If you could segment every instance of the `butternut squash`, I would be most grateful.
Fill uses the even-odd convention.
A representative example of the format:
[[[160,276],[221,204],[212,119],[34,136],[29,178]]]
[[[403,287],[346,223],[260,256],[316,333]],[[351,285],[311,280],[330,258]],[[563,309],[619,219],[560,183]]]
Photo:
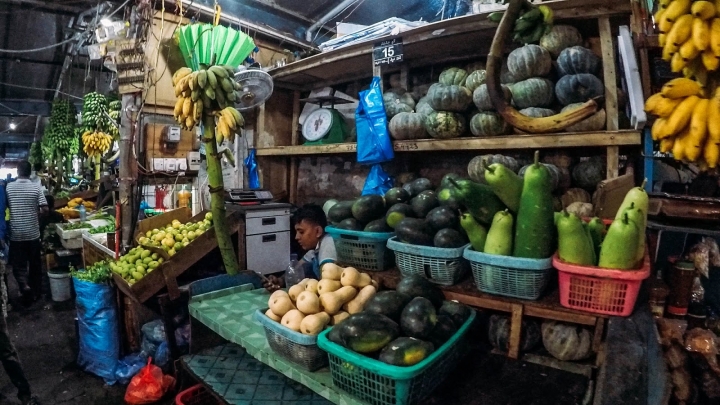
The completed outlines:
[[[320,302],[318,297],[316,294],[309,291],[303,291],[298,297],[296,302],[296,306],[303,314],[308,315],[315,314],[320,312]]]
[[[321,268],[321,279],[334,280],[339,281],[343,270],[343,268],[334,263],[325,263]]]
[[[323,312],[318,313],[306,316],[302,321],[300,325],[300,332],[307,335],[317,335],[327,326],[330,321],[330,317],[327,313]]]
[[[322,294],[328,292],[332,292],[336,291],[342,287],[342,285],[340,281],[328,279],[323,279],[318,282],[317,290],[318,294]]]
[[[282,325],[294,331],[299,332],[301,323],[305,316],[302,312],[296,309],[293,309],[289,311],[282,317],[281,322]]]
[[[350,314],[355,314],[360,312],[364,309],[365,303],[376,293],[376,289],[373,285],[369,285],[362,288],[355,297],[355,298],[343,305],[343,309]]]
[[[289,296],[286,294],[284,295],[279,295],[274,298],[271,298],[269,302],[269,307],[275,315],[282,317],[291,310],[296,309]]]
[[[353,287],[349,286],[345,286],[336,291],[324,293],[320,295],[319,299],[324,311],[331,315],[338,313],[343,305],[353,299],[357,295],[357,290]]]
[[[338,324],[350,316],[350,314],[344,311],[341,311],[336,314],[332,315],[330,322],[330,325],[334,325],[333,326]]]
[[[297,285],[293,285],[288,291],[288,294],[290,298],[293,302],[296,302],[299,295],[304,291],[305,291],[305,286],[300,284],[295,284]]]
[[[358,288],[362,288],[366,286],[371,284],[372,280],[368,274],[359,272],[357,269],[350,267],[344,269],[341,275],[341,284],[344,286],[350,286]]]
[[[279,322],[280,322],[282,318],[273,313],[271,309],[268,309],[265,313],[266,316],[274,321]]]
[[[317,293],[318,280],[310,279],[309,279],[305,286],[305,290],[317,295],[318,291]]]

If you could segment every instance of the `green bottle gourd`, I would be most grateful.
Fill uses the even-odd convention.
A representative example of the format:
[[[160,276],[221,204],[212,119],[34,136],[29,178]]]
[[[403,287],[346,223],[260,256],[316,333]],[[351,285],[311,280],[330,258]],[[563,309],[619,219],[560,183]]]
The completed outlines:
[[[504,210],[506,207],[489,186],[483,184],[479,184],[467,179],[449,179],[449,182],[454,186],[457,191],[457,196],[460,201],[467,209],[470,214],[479,222],[485,224],[490,224],[496,212]]]
[[[507,210],[497,212],[494,216],[492,223],[488,232],[487,238],[484,249],[485,253],[490,254],[508,256],[512,254],[513,236],[513,230],[514,220],[512,214]]]
[[[557,222],[558,242],[558,255],[561,260],[571,264],[591,266],[595,264],[595,255],[589,233],[580,218],[574,214],[570,214],[565,211],[561,215]]]
[[[492,190],[497,196],[513,213],[517,213],[520,204],[520,200],[523,187],[523,180],[515,173],[500,163],[495,163],[488,166],[485,164],[485,180]]]
[[[595,216],[588,224],[588,228],[593,244],[597,259],[598,257],[599,259],[600,249],[604,236],[605,230],[605,225],[601,219]]]
[[[634,208],[641,210],[643,214],[643,218],[642,223],[637,223],[639,231],[639,237],[636,254],[636,258],[640,261],[644,258],[646,241],[647,214],[649,207],[649,198],[647,193],[644,189],[648,179],[644,179],[641,186],[632,188],[626,195],[616,215],[615,219],[621,219],[626,209],[630,207],[631,204],[634,204]]]
[[[460,225],[465,231],[472,247],[476,251],[483,253],[488,233],[485,227],[477,222],[473,216],[468,213],[462,213],[460,220]]]
[[[635,258],[638,241],[638,228],[634,222],[631,222],[626,211],[621,219],[614,220],[610,227],[603,241],[600,252],[598,266],[603,268],[618,269],[622,270],[635,268],[636,262]]]
[[[645,249],[645,220],[646,216],[644,211],[640,208],[637,208],[634,202],[631,202],[629,206],[623,211],[628,215],[628,219],[635,224],[638,230],[638,245],[635,254],[635,265],[633,268],[639,267],[644,257]]]
[[[517,216],[516,225],[513,256],[517,257],[541,259],[549,257],[554,253],[556,244],[556,228],[554,224],[554,217],[551,175],[547,167],[539,163],[539,151],[535,151],[534,164],[529,166],[525,173],[521,198]]]

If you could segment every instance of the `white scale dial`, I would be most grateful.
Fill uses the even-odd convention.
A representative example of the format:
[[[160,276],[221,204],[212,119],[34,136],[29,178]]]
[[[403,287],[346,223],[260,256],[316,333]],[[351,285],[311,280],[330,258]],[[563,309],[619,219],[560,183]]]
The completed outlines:
[[[330,130],[333,123],[333,115],[330,109],[321,108],[320,109],[313,111],[306,119],[303,125],[302,134],[303,132],[303,137],[310,141],[316,141],[323,138]]]

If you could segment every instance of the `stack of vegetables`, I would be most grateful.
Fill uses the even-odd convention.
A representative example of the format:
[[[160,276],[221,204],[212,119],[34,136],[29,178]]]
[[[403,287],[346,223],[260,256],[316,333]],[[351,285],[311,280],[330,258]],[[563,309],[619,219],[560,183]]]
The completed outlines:
[[[350,350],[395,366],[411,366],[420,362],[450,339],[471,315],[471,309],[457,302],[445,301],[441,290],[430,282],[419,276],[407,276],[399,282],[395,291],[385,291],[377,293],[365,303],[363,312],[353,314],[331,329],[327,335],[328,340]]]
[[[95,203],[90,201],[86,201],[79,197],[78,198],[74,198],[68,201],[67,205],[57,210],[66,220],[71,219],[79,218],[80,214],[77,208],[81,205],[84,206],[87,211],[91,211],[95,209]]]
[[[73,278],[80,280],[99,284],[108,282],[111,277],[111,271],[110,264],[107,260],[102,260],[86,267],[85,269],[76,270],[73,266],[70,266],[70,272]]]
[[[647,223],[648,196],[642,186],[631,189],[626,195],[622,204],[619,209],[615,218],[605,233],[605,224],[598,218],[594,218],[586,223],[578,215],[570,214],[566,211],[556,214],[556,223],[558,234],[558,258],[567,263],[586,266],[597,266],[603,268],[625,270],[632,270],[641,268],[645,253],[645,231]]]
[[[268,302],[269,309],[264,314],[269,318],[294,331],[309,335],[317,335],[324,330],[326,326],[335,326],[353,314],[363,311],[366,304],[375,294],[377,290],[377,285],[368,274],[360,272],[352,267],[342,268],[332,263],[328,263],[322,266],[322,277],[320,281],[306,278],[299,283],[291,287],[288,291],[278,290],[271,295]]]
[[[47,125],[41,142],[42,160],[50,163],[50,167],[62,170],[71,163],[72,157],[77,154],[79,146],[79,140],[74,135],[76,121],[75,114],[75,107],[69,101],[57,99],[53,104],[48,125]],[[62,182],[62,175],[57,176],[57,186],[58,190]],[[37,160],[37,156],[32,160]]]

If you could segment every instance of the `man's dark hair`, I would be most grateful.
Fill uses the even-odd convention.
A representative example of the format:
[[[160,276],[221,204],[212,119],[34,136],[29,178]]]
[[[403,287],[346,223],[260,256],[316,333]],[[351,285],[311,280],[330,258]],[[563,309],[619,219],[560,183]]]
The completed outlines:
[[[37,172],[40,172],[42,170],[43,166],[43,164],[41,163],[36,163],[33,165],[33,169]]]
[[[31,174],[31,167],[30,163],[26,160],[25,160],[18,162],[17,169],[17,173],[18,177],[29,177]]]
[[[306,204],[295,213],[295,223],[299,223],[302,221],[306,221],[313,224],[320,226],[324,229],[327,225],[327,221],[326,216],[323,210],[319,205],[313,204]]]

